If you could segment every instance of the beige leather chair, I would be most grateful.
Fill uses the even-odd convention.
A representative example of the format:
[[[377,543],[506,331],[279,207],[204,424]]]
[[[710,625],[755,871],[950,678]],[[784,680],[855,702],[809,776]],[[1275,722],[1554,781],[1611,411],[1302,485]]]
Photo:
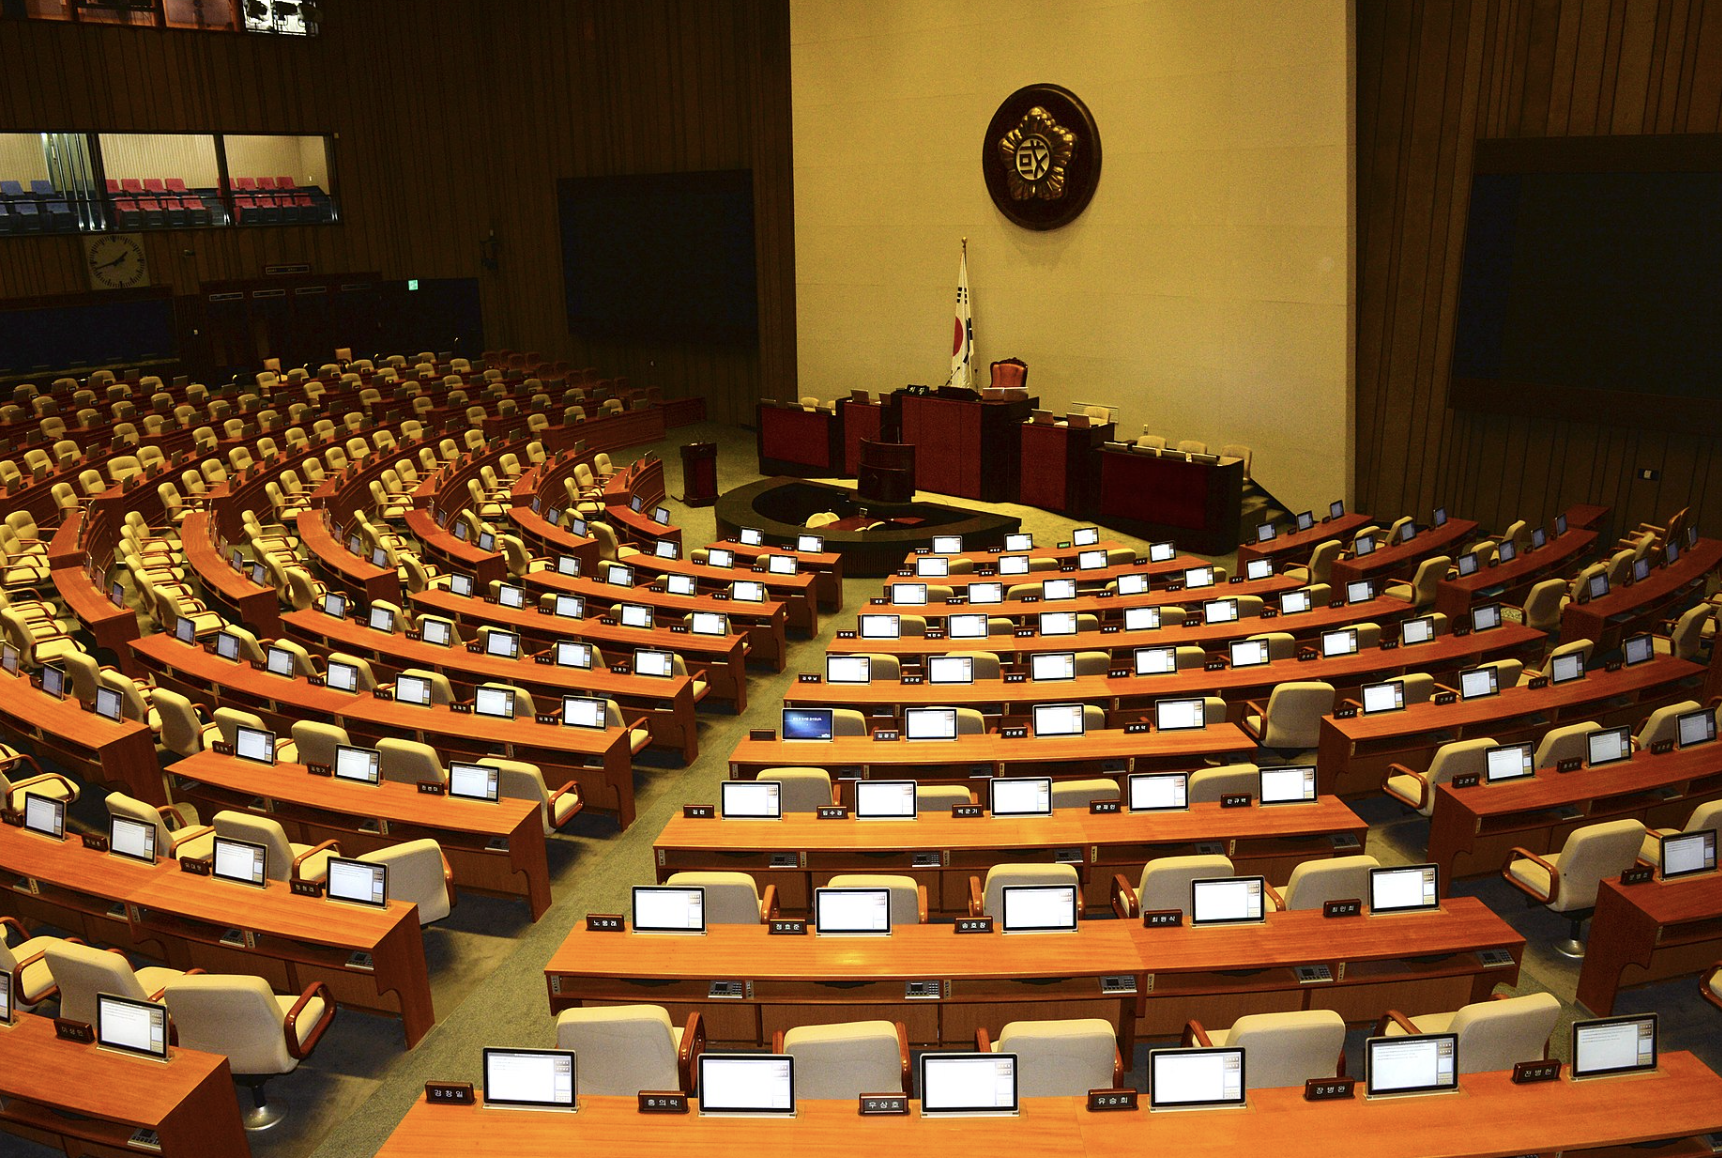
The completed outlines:
[[[1318,747],[1320,720],[1334,710],[1335,689],[1324,681],[1290,681],[1276,685],[1264,708],[1259,702],[1249,701],[1241,725],[1246,733],[1263,747],[1282,752],[1312,751]]]
[[[890,892],[890,918],[893,926],[926,923],[928,918],[928,896],[926,886],[907,876],[888,874],[836,874],[826,883],[829,888],[887,888]]]
[[[316,764],[332,767],[335,761],[337,746],[350,745],[351,741],[346,731],[337,725],[299,719],[292,724],[291,732],[299,763]]]
[[[106,797],[105,806],[110,816],[116,816],[154,826],[156,830],[156,852],[159,857],[172,856],[176,858],[205,859],[213,853],[215,830],[211,827],[200,825],[195,809],[189,804],[154,806],[115,790]]]
[[[1190,773],[1187,786],[1187,802],[1192,803],[1216,803],[1225,795],[1243,793],[1255,796],[1259,789],[1259,766],[1253,763],[1241,763],[1207,768],[1200,768]]]
[[[1301,1087],[1309,1079],[1343,1075],[1346,1022],[1335,1010],[1312,1010],[1243,1015],[1226,1030],[1208,1031],[1196,1020],[1188,1021],[1182,1043],[1187,1046],[1243,1049],[1246,1059],[1246,1089]]]
[[[558,830],[582,810],[582,801],[577,784],[571,782],[553,791],[548,789],[540,768],[534,764],[501,758],[484,758],[477,763],[498,769],[498,794],[503,797],[537,801],[546,836]]]
[[[1432,815],[1437,788],[1460,773],[1484,772],[1486,751],[1497,743],[1493,738],[1479,737],[1444,744],[1436,752],[1427,771],[1420,771],[1398,763],[1391,763],[1383,774],[1383,791],[1424,816]]]
[[[1588,734],[1601,729],[1601,725],[1593,720],[1550,729],[1544,734],[1535,751],[1534,767],[1540,769],[1553,767],[1562,760],[1573,758],[1585,759],[1588,755]]]
[[[845,1099],[852,1102],[866,1093],[909,1092],[910,1053],[904,1023],[879,1020],[798,1027],[774,1033],[772,1052],[795,1058],[795,1091],[797,1099]]]
[[[166,984],[163,994],[180,1047],[226,1056],[236,1081],[251,1088],[254,1105],[242,1118],[247,1131],[264,1130],[279,1123],[284,1114],[268,1103],[262,1090],[269,1077],[292,1072],[314,1049],[335,1019],[337,1006],[325,983],[316,981],[297,997],[276,995],[262,978],[251,975],[200,975],[179,977]]]
[[[363,854],[355,859],[388,866],[388,894],[391,899],[417,904],[420,927],[449,916],[456,900],[451,870],[437,843],[429,838],[407,842]]]
[[[1571,923],[1571,937],[1556,943],[1555,951],[1572,958],[1582,958],[1586,951],[1580,935],[1584,921],[1595,907],[1600,880],[1617,876],[1635,863],[1646,831],[1642,823],[1632,818],[1584,826],[1569,834],[1560,852],[1540,855],[1520,847],[1513,848],[1502,868],[1502,878],[1525,894],[1529,901],[1568,916]]]
[[[1004,1026],[995,1041],[990,1041],[984,1028],[977,1030],[977,1051],[1017,1054],[1018,1094],[1025,1097],[1081,1097],[1094,1088],[1117,1088],[1124,1073],[1113,1026],[1102,1018],[1011,1022]]]
[[[665,883],[670,886],[704,888],[704,911],[707,924],[764,924],[777,914],[776,885],[767,885],[762,897],[751,875],[739,872],[679,872],[671,875]]]
[[[159,1000],[162,988],[171,981],[184,976],[180,970],[149,966],[134,970],[124,955],[116,951],[98,949],[78,942],[58,940],[44,947],[46,965],[60,991],[60,1016],[94,1026],[97,1018],[97,994],[107,994],[142,1001]]]
[[[271,818],[233,810],[223,810],[213,817],[214,832],[219,837],[246,841],[263,846],[266,850],[265,867],[268,879],[280,881],[297,880],[324,880],[327,875],[329,857],[340,855],[339,842],[331,840],[312,845],[290,842],[281,824]]]
[[[0,744],[0,799],[12,810],[21,811],[24,805],[24,795],[28,793],[74,804],[79,798],[79,787],[71,780],[59,772],[43,772],[33,756],[17,752],[9,747]],[[18,779],[11,778],[13,773],[30,773]]]
[[[947,814],[954,805],[975,803],[974,794],[966,788],[958,785],[921,785],[917,784],[915,791],[918,812],[938,813]]]
[[[1123,874],[1115,874],[1112,887],[1112,904],[1115,914],[1124,919],[1136,917],[1145,912],[1178,910],[1187,913],[1190,905],[1191,884],[1193,880],[1232,877],[1235,871],[1232,862],[1225,855],[1210,854],[1162,857],[1146,862],[1137,887],[1133,890]]]
[[[14,979],[13,1001],[16,1007],[28,1011],[58,995],[58,989],[46,959],[47,948],[64,942],[62,938],[51,936],[33,936],[15,917],[3,916],[0,920],[0,969],[11,973]]]
[[[1086,809],[1090,803],[1097,801],[1116,801],[1120,799],[1119,785],[1115,780],[1104,778],[1073,780],[1060,780],[1055,778],[1052,782],[1052,805],[1054,809],[1075,808]]]
[[[1007,887],[1028,886],[1069,885],[1081,888],[1075,867],[1069,864],[1023,863],[1003,863],[991,867],[986,874],[984,887],[981,878],[970,876],[969,915],[1002,917],[1003,889]],[[1081,895],[1078,891],[1078,904],[1080,909]]]
[[[781,784],[780,802],[783,813],[814,813],[818,808],[833,805],[833,796],[830,775],[825,769],[809,767],[777,767],[761,770],[758,780],[777,781]]]
[[[1425,1033],[1456,1033],[1459,1074],[1508,1071],[1518,1062],[1545,1059],[1549,1039],[1559,1019],[1562,1007],[1560,1000],[1551,993],[1541,992],[1514,997],[1499,995],[1493,999],[1469,1004],[1454,1012],[1427,1014],[1409,1018],[1392,1009],[1378,1022],[1375,1035],[1391,1037]]]
[[[408,784],[430,782],[446,784],[447,774],[438,754],[432,746],[415,741],[384,737],[378,741],[380,776],[384,780]]]
[[[1360,899],[1366,902],[1369,896],[1370,870],[1381,867],[1375,856],[1359,854],[1348,856],[1304,861],[1293,868],[1287,883],[1282,889],[1267,886],[1268,897],[1277,910],[1295,910],[1318,909],[1330,900]]]
[[[1655,709],[1647,718],[1634,737],[1635,747],[1645,750],[1658,741],[1678,739],[1678,716],[1700,709],[1702,705],[1694,700],[1687,700]]]
[[[690,1013],[684,1027],[675,1026],[666,1010],[654,1004],[572,1008],[557,1015],[555,1048],[574,1051],[579,1059],[579,1088],[582,1095],[633,1097],[643,1090],[680,1090],[692,1094],[697,1060],[705,1047],[705,1030],[699,1013]]]
[[[1714,829],[1722,830],[1722,800],[1711,800],[1700,803],[1694,809],[1681,829],[1665,828],[1650,830],[1645,835],[1640,846],[1639,859],[1661,869],[1661,837]]]

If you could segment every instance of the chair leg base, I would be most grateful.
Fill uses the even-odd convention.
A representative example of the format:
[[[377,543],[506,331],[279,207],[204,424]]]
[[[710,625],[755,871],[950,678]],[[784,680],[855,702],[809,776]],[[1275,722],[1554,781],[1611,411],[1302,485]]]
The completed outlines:
[[[1554,943],[1553,947],[1556,952],[1571,959],[1583,959],[1586,955],[1586,947],[1584,943],[1576,938],[1566,938]]]
[[[268,1130],[279,1124],[285,1118],[285,1111],[276,1103],[272,1102],[266,1105],[250,1108],[242,1113],[242,1125],[247,1132],[259,1132]]]

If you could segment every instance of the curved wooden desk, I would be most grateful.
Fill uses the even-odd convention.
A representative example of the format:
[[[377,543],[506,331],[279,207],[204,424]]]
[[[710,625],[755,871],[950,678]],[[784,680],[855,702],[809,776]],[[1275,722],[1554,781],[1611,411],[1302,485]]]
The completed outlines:
[[[1654,568],[1644,581],[1613,590],[1599,599],[1569,603],[1562,611],[1561,624],[1562,638],[1586,638],[1593,640],[1601,650],[1617,647],[1624,635],[1642,628],[1657,617],[1682,605],[1688,598],[1700,592],[1709,574],[1722,565],[1722,540],[1701,538],[1693,548],[1684,551],[1673,565]]]
[[[1336,559],[1332,565],[1331,580],[1336,589],[1353,580],[1374,577],[1378,582],[1409,578],[1421,560],[1443,554],[1451,554],[1477,531],[1479,524],[1473,520],[1451,518],[1441,527],[1420,527],[1418,532],[1410,542],[1381,543],[1367,556]]]
[[[1578,986],[1577,999],[1600,1017],[1612,1014],[1619,989],[1706,971],[1722,951],[1722,878],[1714,873],[1667,882],[1657,881],[1622,887],[1618,878],[1602,881]]]
[[[145,723],[126,719],[112,721],[97,715],[71,696],[57,700],[38,689],[25,675],[13,676],[0,669],[0,724],[11,738],[21,742],[40,757],[51,757],[80,781],[111,784],[140,799],[159,805],[169,803],[163,789],[152,731]]]

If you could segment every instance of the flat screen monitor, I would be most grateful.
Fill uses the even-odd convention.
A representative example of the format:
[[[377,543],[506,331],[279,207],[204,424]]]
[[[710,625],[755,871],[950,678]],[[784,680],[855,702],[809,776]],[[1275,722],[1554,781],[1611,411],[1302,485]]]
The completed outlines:
[[[1414,523],[1407,523],[1401,526],[1399,534],[1399,541],[1403,543],[1411,541],[1416,535],[1417,529]]]
[[[1276,536],[1276,527],[1271,523],[1262,523],[1257,526],[1254,539],[1258,543],[1265,543],[1273,541]]]
[[[1031,679],[1036,682],[1055,682],[1075,680],[1075,652],[1070,652],[1031,653],[1030,660],[1030,671]]]
[[[1151,1111],[1242,1107],[1246,1105],[1245,1052],[1242,1048],[1192,1048],[1153,1049],[1149,1051],[1149,1087]]]
[[[1511,562],[1516,558],[1517,548],[1516,542],[1510,539],[1501,541],[1497,546],[1497,560],[1503,564]]]
[[[644,501],[642,495],[630,495],[629,505],[632,512],[639,513],[643,507]]]
[[[1131,607],[1124,610],[1124,630],[1133,632],[1158,630],[1161,625],[1160,607]]]
[[[1038,737],[1081,736],[1085,733],[1084,705],[1080,703],[1036,704],[1032,707],[1032,720],[1033,734]]]
[[[957,735],[957,712],[955,708],[935,707],[913,707],[904,709],[904,735],[906,740],[955,740]]]
[[[519,658],[521,641],[520,636],[515,633],[493,629],[485,633],[485,654],[489,656],[512,659]]]
[[[1499,691],[1498,680],[1498,669],[1491,666],[1461,671],[1459,677],[1461,699],[1468,700],[1496,695]]]
[[[121,719],[123,706],[120,694],[117,690],[107,687],[98,687],[93,705],[95,713],[111,721],[117,722]]]
[[[939,535],[933,537],[931,549],[934,554],[941,555],[948,555],[960,553],[963,549],[963,540],[961,535]]]
[[[96,998],[96,1039],[98,1047],[108,1051],[165,1062],[168,1057],[168,1009],[161,1002],[141,1001],[100,992]]]
[[[795,1108],[794,1058],[786,1055],[760,1054],[723,1054],[707,1052],[699,1055],[697,1087],[701,1115],[772,1115],[793,1116]]]
[[[279,646],[271,645],[265,651],[265,665],[268,672],[275,675],[290,677],[294,674],[295,666],[295,657],[293,653]]]
[[[525,592],[521,587],[510,584],[499,584],[497,589],[498,601],[501,606],[513,609],[522,609],[525,604]]]
[[[668,678],[674,675],[675,654],[671,652],[652,649],[636,649],[633,654],[633,670],[639,675],[658,678]]]
[[[634,585],[634,577],[632,569],[628,566],[617,564],[605,565],[603,578],[605,583],[609,585],[630,588]]]
[[[394,629],[395,616],[393,611],[387,608],[373,607],[369,610],[368,619],[368,625],[371,629],[386,633],[392,633]]]
[[[1119,595],[1128,596],[1147,594],[1151,590],[1150,576],[1139,572],[1128,572],[1118,576],[1116,580],[1117,591]]]
[[[1127,781],[1127,798],[1130,811],[1163,811],[1184,810],[1188,809],[1188,774],[1183,772],[1130,774]]]
[[[1622,645],[1624,666],[1633,666],[1651,661],[1654,657],[1654,647],[1652,637],[1646,633],[1627,638]]]
[[[1457,1035],[1449,1033],[1433,1033],[1398,1037],[1374,1037],[1366,1040],[1366,1088],[1368,1097],[1396,1096],[1450,1091],[1458,1088]]]
[[[1259,768],[1259,800],[1262,805],[1271,805],[1314,802],[1317,798],[1316,770],[1314,765],[1263,767]]]
[[[1075,635],[1078,628],[1077,614],[1073,612],[1041,612],[1038,619],[1039,634],[1045,636]]]
[[[1155,700],[1155,729],[1160,731],[1186,730],[1205,728],[1205,704],[1203,698],[1176,698]]]
[[[212,875],[218,879],[261,888],[267,885],[267,848],[261,844],[217,836],[214,840]]]
[[[1233,640],[1229,645],[1229,654],[1230,666],[1234,668],[1243,668],[1266,665],[1271,661],[1269,642],[1261,639]]]
[[[740,528],[738,537],[741,544],[748,546],[763,546],[763,530],[756,528]]]
[[[608,699],[595,697],[565,696],[563,700],[562,722],[566,726],[578,727],[594,730],[605,730],[608,725]]]
[[[1030,557],[1026,554],[1007,554],[999,556],[997,563],[997,567],[999,575],[1015,575],[1028,574],[1030,567]]]
[[[766,594],[763,583],[750,580],[737,580],[731,586],[731,596],[733,600],[740,602],[761,603],[765,601]]]
[[[508,1049],[485,1047],[483,1051],[483,1102],[486,1107],[572,1112],[577,1109],[575,1074],[575,1052],[562,1050]]]
[[[1591,767],[1602,766],[1629,759],[1633,750],[1630,726],[1621,726],[1610,729],[1601,729],[1587,733],[1587,765]]]
[[[1362,710],[1365,715],[1371,715],[1383,712],[1402,710],[1405,706],[1403,681],[1394,680],[1380,683],[1364,685],[1361,690],[1361,700]]]
[[[1151,563],[1169,562],[1176,557],[1176,545],[1170,541],[1154,543],[1150,545],[1148,557]]]
[[[671,513],[668,507],[662,506],[658,506],[653,509],[652,518],[654,522],[660,525],[667,525],[670,523]]]
[[[723,548],[713,547],[708,549],[707,558],[707,565],[715,568],[728,569],[735,567],[735,556],[733,551]]]
[[[920,582],[903,582],[892,584],[888,590],[892,605],[923,606],[928,602],[928,585]]]
[[[692,597],[697,595],[697,582],[693,576],[681,574],[672,574],[665,577],[665,587],[668,594],[681,597]]]
[[[475,690],[474,705],[474,715],[498,719],[513,719],[515,714],[515,693],[510,689],[481,686]]]
[[[1335,519],[1342,517],[1345,512],[1345,508],[1343,500],[1335,500],[1330,505],[1329,519]]]
[[[988,617],[983,613],[958,613],[947,616],[947,636],[952,639],[977,639],[986,638],[989,630]]]
[[[796,574],[798,565],[795,557],[791,555],[773,554],[764,556],[768,574],[792,576]]]
[[[573,535],[577,537],[588,537],[588,525],[586,519],[570,512],[568,526]]]
[[[860,936],[885,936],[891,933],[890,908],[890,890],[885,888],[816,888],[814,895],[814,924],[817,935]]]
[[[1374,536],[1370,534],[1356,536],[1353,545],[1355,557],[1362,558],[1372,554],[1376,547]]]
[[[869,684],[871,680],[870,668],[871,664],[870,657],[862,655],[827,654],[825,664],[825,679],[827,683],[842,684]]]
[[[1312,605],[1310,592],[1306,588],[1293,591],[1282,593],[1280,597],[1280,611],[1282,615],[1296,614],[1309,611]]]
[[[1191,922],[1193,926],[1211,926],[1261,922],[1265,920],[1265,878],[1258,876],[1195,879],[1191,883]]]
[[[380,784],[380,752],[375,749],[346,745],[337,745],[332,771],[334,776],[341,779],[372,785]]]
[[[1015,1115],[1019,1109],[1016,1055],[1007,1053],[937,1053],[928,1051],[920,1056],[921,1111],[923,1116]]]
[[[386,908],[388,897],[388,865],[338,857],[330,857],[327,863],[327,877],[326,894],[330,900],[376,908]]]
[[[155,863],[157,854],[156,850],[157,828],[154,824],[141,822],[117,815],[109,815],[109,849],[113,854],[151,864]]]
[[[969,656],[940,655],[928,657],[926,661],[927,682],[934,684],[971,684],[974,678],[973,667],[973,658]]]
[[[578,577],[581,572],[581,564],[578,556],[562,555],[557,557],[556,570],[558,574],[569,577]]]
[[[470,534],[467,524],[463,522],[456,522],[453,528],[453,533],[458,540],[464,542],[468,541]]]
[[[1248,581],[1260,581],[1270,579],[1274,576],[1273,562],[1268,559],[1252,559],[1245,564],[1245,576]]]
[[[1717,866],[1716,855],[1717,829],[1713,829],[1666,834],[1661,837],[1661,880],[1671,880],[1714,872]]]
[[[1100,532],[1098,527],[1079,527],[1072,530],[1072,545],[1079,548],[1097,545],[1100,540]]]
[[[1043,583],[1042,597],[1047,600],[1065,600],[1077,598],[1077,585],[1075,579],[1049,579]]]
[[[1307,511],[1296,514],[1296,530],[1299,532],[1306,531],[1312,528],[1314,524],[1314,520],[1313,511]]]
[[[1534,551],[1542,548],[1546,542],[1546,534],[1543,528],[1539,527],[1532,530],[1530,537],[1529,549]]]
[[[1575,1021],[1572,1028],[1571,1075],[1574,1079],[1652,1070],[1657,1068],[1657,1014],[1648,1014]]]
[[[10,970],[0,970],[0,1026],[10,1026],[14,1024],[16,1012],[14,998],[15,973]]]
[[[371,552],[371,563],[373,567],[380,569],[386,569],[389,564],[387,551],[381,547],[374,547]],[[260,565],[254,565],[254,579],[256,572],[261,570]]]
[[[1535,770],[1533,746],[1528,742],[1509,745],[1498,745],[1485,750],[1484,782],[1492,784],[1533,776]]]
[[[726,780],[720,783],[720,816],[725,819],[782,819],[782,782],[772,780]]]
[[[1385,914],[1432,910],[1439,908],[1439,870],[1435,864],[1412,865],[1370,869],[1370,906],[1371,914]]]
[[[855,816],[859,819],[917,819],[918,812],[915,780],[889,781],[861,780],[854,783]]]
[[[1134,669],[1137,676],[1172,674],[1177,671],[1176,647],[1165,646],[1134,649]]]
[[[1716,739],[1716,723],[1714,709],[1702,708],[1681,714],[1676,717],[1676,726],[1679,748],[1684,748],[1712,742]]]
[[[632,628],[649,629],[653,626],[653,613],[649,606],[637,604],[618,604],[615,609],[621,625]]]
[[[899,637],[900,629],[900,617],[893,614],[863,614],[858,617],[858,636],[864,639],[895,639]]]
[[[1227,598],[1206,601],[1203,605],[1203,615],[1205,623],[1214,624],[1237,622],[1239,618],[1239,605],[1236,599]]]
[[[1049,777],[1000,777],[989,780],[989,811],[996,816],[1050,816],[1052,812],[1052,783]]]
[[[1483,632],[1498,628],[1502,622],[1502,611],[1500,605],[1492,603],[1477,606],[1471,609],[1472,630],[1476,632]]]
[[[463,597],[472,597],[474,590],[474,576],[462,573],[451,573],[450,578],[450,589],[455,595]]]
[[[495,544],[495,536],[493,532],[486,530],[481,530],[478,535],[477,540],[477,545],[479,550],[488,552],[494,550]]]
[[[1479,556],[1475,551],[1461,555],[1457,560],[1457,572],[1460,578],[1468,577],[1476,573],[1479,568]]]
[[[195,642],[196,624],[191,618],[181,616],[175,623],[175,637],[179,642],[190,644]],[[14,657],[9,670],[16,674],[16,654],[14,649]]]
[[[1423,616],[1407,620],[1402,624],[1400,640],[1402,647],[1431,642],[1436,636],[1436,625],[1433,616]]]
[[[1078,569],[1083,570],[1095,570],[1104,569],[1107,564],[1107,553],[1102,550],[1085,550],[1078,553]]]
[[[1320,651],[1322,656],[1328,658],[1346,656],[1356,654],[1358,650],[1358,632],[1356,628],[1348,628],[1323,633],[1320,638]]]
[[[234,754],[240,758],[271,765],[275,764],[276,752],[276,738],[273,732],[241,725],[236,728],[235,737]]]
[[[781,713],[781,728],[783,740],[801,740],[830,741],[834,734],[834,708],[794,708],[784,707]]]
[[[690,619],[690,629],[692,634],[706,636],[721,637],[729,635],[728,617],[721,613],[705,611],[694,611]]]
[[[357,665],[343,661],[330,660],[326,668],[325,679],[326,686],[345,692],[356,693],[359,689],[359,670]]]
[[[448,795],[454,798],[495,803],[499,798],[499,769],[487,765],[455,762],[449,766]]]
[[[1445,507],[1439,507],[1434,509],[1432,523],[1435,528],[1439,528],[1444,526],[1448,519],[1448,513]]]
[[[1585,658],[1582,653],[1574,652],[1554,656],[1550,666],[1550,679],[1553,684],[1561,684],[1584,678],[1585,672]]]
[[[590,670],[593,665],[593,650],[590,644],[577,641],[560,640],[556,642],[555,659],[557,666]]]
[[[1558,536],[1566,534],[1568,529],[1568,518],[1564,513],[1555,517],[1554,524],[1555,534]]]
[[[940,555],[917,556],[915,563],[915,576],[925,578],[946,578],[949,574],[949,559]]]
[[[29,831],[56,839],[64,839],[66,802],[26,791],[24,803],[24,827]]]
[[[581,596],[565,593],[557,593],[554,598],[553,611],[556,616],[565,618],[578,619],[584,619],[584,600]]]
[[[993,604],[1002,603],[1004,598],[1004,589],[1002,583],[991,581],[983,581],[969,584],[966,590],[967,598],[971,604]]]
[[[1007,886],[1002,889],[1001,925],[1003,933],[1029,933],[1076,932],[1078,919],[1078,885],[1034,885],[1030,886]]]
[[[1374,591],[1372,582],[1368,580],[1350,581],[1347,585],[1347,603],[1356,604],[1367,602],[1374,598]]]
[[[1214,586],[1216,582],[1216,572],[1212,566],[1203,566],[1186,570],[1183,579],[1184,585],[1188,588],[1196,589]]]
[[[237,662],[240,656],[240,643],[238,637],[226,631],[221,631],[216,634],[216,652],[219,657],[225,660]]]
[[[1010,552],[1025,552],[1031,550],[1033,546],[1033,535],[1021,533],[1006,534],[1003,550]]]

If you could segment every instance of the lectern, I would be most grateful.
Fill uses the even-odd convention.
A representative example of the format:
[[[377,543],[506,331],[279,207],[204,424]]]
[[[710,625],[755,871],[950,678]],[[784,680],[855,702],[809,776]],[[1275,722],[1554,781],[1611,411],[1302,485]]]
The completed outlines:
[[[908,443],[891,443],[862,440],[857,492],[860,499],[883,503],[907,503],[912,501],[915,489],[916,446]]]

